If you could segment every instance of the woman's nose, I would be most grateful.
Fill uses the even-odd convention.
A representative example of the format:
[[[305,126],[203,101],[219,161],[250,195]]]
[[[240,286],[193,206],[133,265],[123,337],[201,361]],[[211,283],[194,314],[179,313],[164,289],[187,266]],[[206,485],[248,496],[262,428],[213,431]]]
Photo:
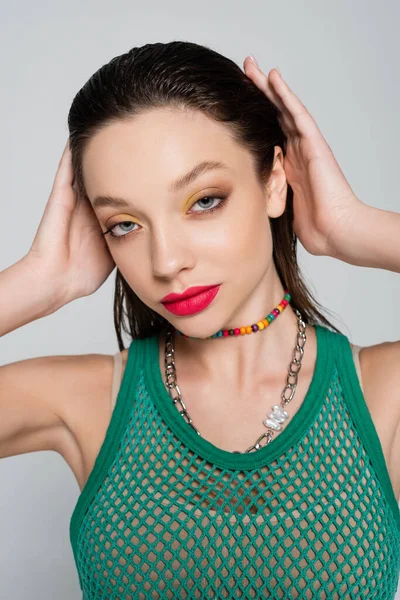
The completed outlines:
[[[194,258],[190,246],[182,233],[172,232],[167,233],[158,231],[153,237],[152,243],[151,258],[153,273],[156,277],[173,279],[182,269],[188,268],[192,268],[194,262]]]

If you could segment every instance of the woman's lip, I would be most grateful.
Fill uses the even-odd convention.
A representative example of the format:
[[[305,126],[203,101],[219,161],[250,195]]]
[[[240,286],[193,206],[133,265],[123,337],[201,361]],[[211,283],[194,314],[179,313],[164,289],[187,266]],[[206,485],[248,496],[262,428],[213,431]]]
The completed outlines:
[[[175,302],[162,303],[167,310],[173,314],[180,316],[184,316],[194,314],[200,312],[210,305],[218,293],[221,285],[217,285],[203,292],[182,300]]]
[[[184,293],[180,294],[171,293],[164,297],[161,301],[161,303],[179,302],[187,298],[195,296],[215,287],[221,284],[212,284],[214,285],[202,286],[194,286],[187,289]]]

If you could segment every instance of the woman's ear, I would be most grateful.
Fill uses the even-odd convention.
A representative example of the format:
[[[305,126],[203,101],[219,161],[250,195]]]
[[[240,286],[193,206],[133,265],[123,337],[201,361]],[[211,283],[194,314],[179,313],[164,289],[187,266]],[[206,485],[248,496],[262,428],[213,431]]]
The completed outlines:
[[[287,181],[284,169],[284,158],[282,150],[279,146],[275,146],[274,151],[274,161],[271,173],[269,178],[267,192],[267,210],[269,218],[276,218],[282,215],[285,209],[287,194]]]

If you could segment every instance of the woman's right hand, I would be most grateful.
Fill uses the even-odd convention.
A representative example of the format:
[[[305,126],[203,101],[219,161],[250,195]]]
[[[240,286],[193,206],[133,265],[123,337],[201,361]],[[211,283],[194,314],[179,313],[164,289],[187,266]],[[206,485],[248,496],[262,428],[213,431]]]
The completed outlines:
[[[51,192],[37,232],[29,252],[23,259],[24,264],[36,280],[56,296],[59,304],[63,305],[80,297],[88,296],[98,290],[114,269],[115,263],[110,253],[95,213],[88,199],[79,195],[74,184],[74,177],[71,159],[71,153],[68,140],[58,167]]]

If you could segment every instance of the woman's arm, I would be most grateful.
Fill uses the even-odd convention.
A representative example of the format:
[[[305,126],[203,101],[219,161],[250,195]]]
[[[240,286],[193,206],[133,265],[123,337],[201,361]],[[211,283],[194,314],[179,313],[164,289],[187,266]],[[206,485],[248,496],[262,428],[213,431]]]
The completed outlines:
[[[378,268],[400,273],[400,214],[376,208],[359,202],[352,211],[351,218],[347,215],[343,221],[336,229],[330,241],[330,250],[329,254],[333,257],[353,265],[374,268]]]
[[[0,337],[28,323],[50,314],[58,310],[63,304],[59,300],[55,289],[38,280],[31,271],[29,267],[29,261],[26,256],[0,273]]]
[[[24,258],[0,273],[0,336],[5,334],[29,322],[50,314],[73,300],[92,294],[102,285],[116,265],[104,239],[100,225],[89,201],[79,196],[74,186],[74,177],[71,152],[67,140],[56,174],[51,192],[30,250]]]
[[[307,108],[293,92],[277,69],[272,69],[267,76],[247,57],[244,63],[245,71],[255,84],[280,111],[280,122],[287,139],[287,146],[284,161],[284,167],[287,179],[293,190],[294,220],[294,231],[305,249],[314,255],[325,255],[334,257],[354,265],[381,268],[400,273],[400,214],[368,206],[358,199],[339,166],[332,151]]]

